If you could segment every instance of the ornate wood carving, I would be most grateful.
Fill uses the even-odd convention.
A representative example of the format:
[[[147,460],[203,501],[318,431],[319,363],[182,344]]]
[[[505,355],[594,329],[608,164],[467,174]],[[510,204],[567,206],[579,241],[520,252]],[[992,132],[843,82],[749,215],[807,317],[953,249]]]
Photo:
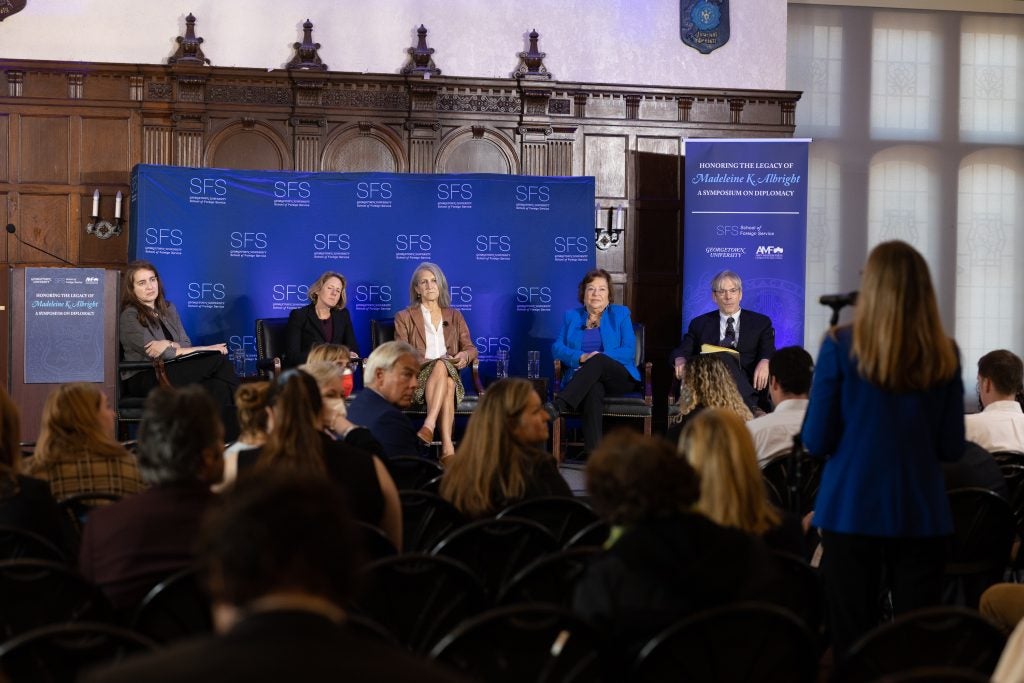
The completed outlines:
[[[360,109],[376,109],[407,110],[409,106],[410,94],[394,90],[372,89],[358,89],[341,87],[328,89],[323,93],[322,104],[329,107]]]
[[[407,50],[411,61],[400,71],[404,75],[416,75],[428,80],[431,76],[441,76],[441,70],[437,68],[432,57],[435,50],[427,47],[426,38],[428,31],[423,24],[417,29],[418,40],[416,46]]]
[[[171,83],[167,82],[148,82],[146,90],[146,99],[156,101],[168,101],[172,99],[173,93],[173,87]]]
[[[692,97],[681,97],[677,99],[678,111],[678,122],[689,122],[694,98]]]
[[[84,83],[84,74],[80,73],[67,73],[68,83],[68,97],[71,99],[80,99],[83,97]]]
[[[539,34],[534,28],[529,34],[529,47],[527,51],[518,53],[521,62],[513,74],[513,78],[531,80],[551,80],[553,76],[542,63],[546,53],[539,51],[538,44]]]
[[[738,124],[742,122],[742,113],[747,100],[740,98],[731,98],[728,100],[730,111],[730,122],[734,124]]]
[[[27,0],[0,0],[0,21],[1,21],[25,8]]]
[[[311,21],[307,18],[303,25],[303,41],[292,44],[297,54],[285,67],[290,70],[301,70],[326,71],[328,67],[322,61],[318,54],[318,49],[322,47],[320,43],[314,43],[311,36],[313,25]]]
[[[174,55],[168,59],[168,64],[195,64],[199,65],[210,64],[210,60],[206,58],[200,46],[205,40],[201,37],[196,37],[195,30],[196,17],[190,13],[186,18],[186,31],[185,36],[178,36],[176,40],[178,47]]]
[[[626,106],[626,119],[631,120],[637,120],[639,117],[639,109],[642,98],[640,95],[626,95],[624,98]]]
[[[24,72],[19,70],[10,70],[5,72],[8,86],[8,97],[21,97],[23,93]]]
[[[226,85],[212,85],[206,88],[206,102],[215,103],[224,103],[254,105],[290,105],[293,101],[292,91],[288,88],[278,87]]]
[[[573,96],[574,112],[574,116],[578,118],[586,118],[586,107],[589,96],[589,93],[575,93]]]
[[[183,73],[174,77],[177,84],[177,99],[181,102],[201,103],[205,101],[205,96],[204,92],[207,79],[206,75]]]
[[[507,95],[459,94],[441,94],[436,97],[436,111],[461,112],[503,113],[517,114],[521,111],[522,103],[519,97]]]
[[[566,98],[553,98],[549,101],[547,113],[553,115],[570,115],[572,102]]]
[[[129,81],[129,85],[130,91],[129,98],[134,101],[142,101],[144,94],[144,82],[145,80],[143,76],[130,76]]]

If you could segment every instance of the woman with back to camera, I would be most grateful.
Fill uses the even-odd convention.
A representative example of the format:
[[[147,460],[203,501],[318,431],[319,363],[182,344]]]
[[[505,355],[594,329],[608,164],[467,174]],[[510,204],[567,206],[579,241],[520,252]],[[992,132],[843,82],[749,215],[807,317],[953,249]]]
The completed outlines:
[[[204,387],[220,407],[226,438],[233,441],[238,431],[233,395],[240,381],[226,357],[227,349],[224,343],[205,346],[194,346],[185,331],[175,306],[165,299],[163,284],[155,267],[147,261],[134,261],[128,264],[122,279],[119,336],[125,361],[142,361],[160,358],[167,361],[196,352],[213,351],[218,353],[196,355],[165,366],[168,378],[174,387],[197,383]],[[122,371],[122,382],[129,395],[143,397],[158,383],[154,369]]]
[[[223,478],[221,482],[211,487],[214,492],[224,492],[234,481],[237,475],[239,452],[260,447],[266,442],[268,425],[267,398],[271,382],[260,381],[241,384],[235,393],[235,397],[240,433],[236,441],[225,448],[223,454],[224,459]]]
[[[553,417],[569,410],[578,410],[582,415],[584,446],[588,453],[597,447],[603,432],[603,400],[606,395],[623,395],[637,390],[640,376],[635,363],[636,340],[629,308],[614,303],[611,275],[602,268],[587,273],[578,285],[578,300],[581,305],[566,312],[561,330],[552,347],[553,356],[570,369],[563,379],[561,392],[547,408]]]
[[[548,435],[549,416],[531,383],[521,378],[505,378],[489,386],[469,420],[465,434],[454,457],[450,458],[440,486],[440,494],[469,518],[480,518],[495,514],[514,502],[526,499],[553,495],[571,497],[573,493],[560,474],[553,456],[542,449]]]
[[[311,303],[291,311],[286,328],[286,341],[285,364],[289,367],[295,367],[307,361],[308,353],[314,345],[322,343],[343,344],[349,349],[351,358],[358,357],[358,347],[349,311],[346,307],[347,300],[345,276],[333,271],[325,271],[308,289],[307,296]]]
[[[454,453],[453,431],[456,405],[462,401],[465,394],[459,371],[471,364],[478,356],[467,325],[460,311],[451,307],[450,290],[444,274],[436,264],[425,262],[417,266],[410,283],[410,305],[395,316],[395,339],[410,344],[418,353],[421,366],[414,403],[426,405],[427,414],[417,436],[426,444],[432,443],[435,429],[440,426],[442,458],[447,458]]]
[[[864,268],[852,325],[833,328],[824,338],[815,369],[803,434],[804,444],[812,455],[827,457],[815,506],[814,523],[823,531],[823,571],[836,658],[842,658],[851,644],[879,623],[882,571],[887,575],[896,614],[940,603],[946,538],[953,528],[940,462],[958,460],[964,449],[963,389],[958,353],[954,341],[944,333],[927,264],[913,247],[900,241],[880,243],[871,252]]]
[[[106,395],[93,383],[74,382],[59,386],[48,396],[44,405],[39,437],[32,457],[24,461],[26,474],[48,480],[53,495],[58,501],[77,494],[100,492],[124,495],[135,493],[145,488],[134,456],[113,438],[115,416],[107,401]]]
[[[738,389],[732,374],[724,362],[714,354],[704,354],[695,357],[683,366],[683,375],[680,386],[679,414],[671,418],[666,436],[673,445],[678,444],[680,435],[687,423],[707,408],[721,407],[730,410],[745,422],[754,418]]]

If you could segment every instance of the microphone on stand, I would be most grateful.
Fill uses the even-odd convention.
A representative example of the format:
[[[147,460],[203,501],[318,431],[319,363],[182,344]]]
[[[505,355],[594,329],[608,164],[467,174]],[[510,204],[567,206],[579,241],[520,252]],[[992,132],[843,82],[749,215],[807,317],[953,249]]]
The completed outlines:
[[[60,261],[65,264],[70,266],[77,267],[75,264],[60,256],[34,244],[25,241],[21,239],[20,235],[16,233],[16,228],[14,224],[8,223],[6,226],[6,232],[14,236],[19,243],[32,248]]]
[[[832,308],[832,315],[830,321],[830,326],[835,326],[838,322],[840,310],[845,307],[855,305],[858,295],[858,291],[854,291],[844,294],[838,294],[824,295],[819,298],[819,304]]]

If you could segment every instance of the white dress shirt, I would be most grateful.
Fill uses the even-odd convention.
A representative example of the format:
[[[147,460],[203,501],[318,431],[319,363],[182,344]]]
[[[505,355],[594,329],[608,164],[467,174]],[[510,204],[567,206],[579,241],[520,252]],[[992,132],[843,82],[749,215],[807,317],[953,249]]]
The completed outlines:
[[[782,400],[772,412],[746,422],[755,443],[759,463],[762,467],[773,457],[791,449],[793,444],[793,436],[800,431],[808,405],[808,399],[804,398]]]
[[[425,306],[421,305],[421,311],[424,321],[424,331],[426,340],[425,359],[430,360],[443,357],[447,355],[447,351],[443,334],[444,326],[443,318],[437,327],[432,324],[431,313]]]
[[[1024,414],[1019,403],[1013,400],[992,401],[982,412],[965,416],[965,439],[975,442],[990,452],[1001,451],[1024,451]]]

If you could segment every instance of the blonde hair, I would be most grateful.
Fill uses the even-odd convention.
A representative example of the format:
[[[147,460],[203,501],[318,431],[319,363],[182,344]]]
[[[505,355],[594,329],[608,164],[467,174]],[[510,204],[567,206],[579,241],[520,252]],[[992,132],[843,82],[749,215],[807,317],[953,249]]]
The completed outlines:
[[[347,280],[342,274],[332,271],[326,271],[315,281],[308,287],[307,294],[307,298],[315,304],[319,298],[319,293],[329,279],[334,278],[340,279],[341,292],[338,303],[333,307],[336,311],[345,308],[347,301]]]
[[[925,390],[948,380],[958,371],[959,361],[955,345],[943,329],[927,263],[913,247],[901,240],[880,243],[870,253],[864,268],[854,314],[851,356],[856,359],[859,373],[869,382],[889,391],[904,392]]]
[[[102,392],[92,383],[76,382],[61,385],[49,394],[44,405],[39,436],[31,462],[33,471],[41,464],[75,460],[85,452],[99,457],[120,458],[131,455],[111,435],[105,432],[99,420]]]
[[[325,361],[348,364],[350,360],[350,349],[346,346],[341,344],[327,343],[318,343],[311,347],[306,359],[306,363],[311,363]]]
[[[734,379],[723,361],[715,356],[706,354],[697,356],[687,362],[684,369],[684,374],[680,390],[679,405],[680,410],[679,415],[673,418],[674,423],[682,421],[683,417],[699,407],[710,408],[719,407],[729,409],[745,421],[752,419],[753,415],[745,403],[736,386]]]
[[[743,421],[731,410],[720,408],[713,408],[699,412],[683,429],[678,446],[679,453],[685,457],[700,476],[701,492],[696,509],[720,525],[729,526],[760,535],[779,525],[781,515],[770,505],[757,460],[755,447],[750,433]]]
[[[532,383],[520,378],[505,378],[489,386],[470,418],[463,438],[443,477],[440,488],[440,495],[469,517],[479,517],[494,513],[496,505],[522,497],[525,492],[527,475],[539,459],[552,456],[514,438],[513,433],[534,389]]]

